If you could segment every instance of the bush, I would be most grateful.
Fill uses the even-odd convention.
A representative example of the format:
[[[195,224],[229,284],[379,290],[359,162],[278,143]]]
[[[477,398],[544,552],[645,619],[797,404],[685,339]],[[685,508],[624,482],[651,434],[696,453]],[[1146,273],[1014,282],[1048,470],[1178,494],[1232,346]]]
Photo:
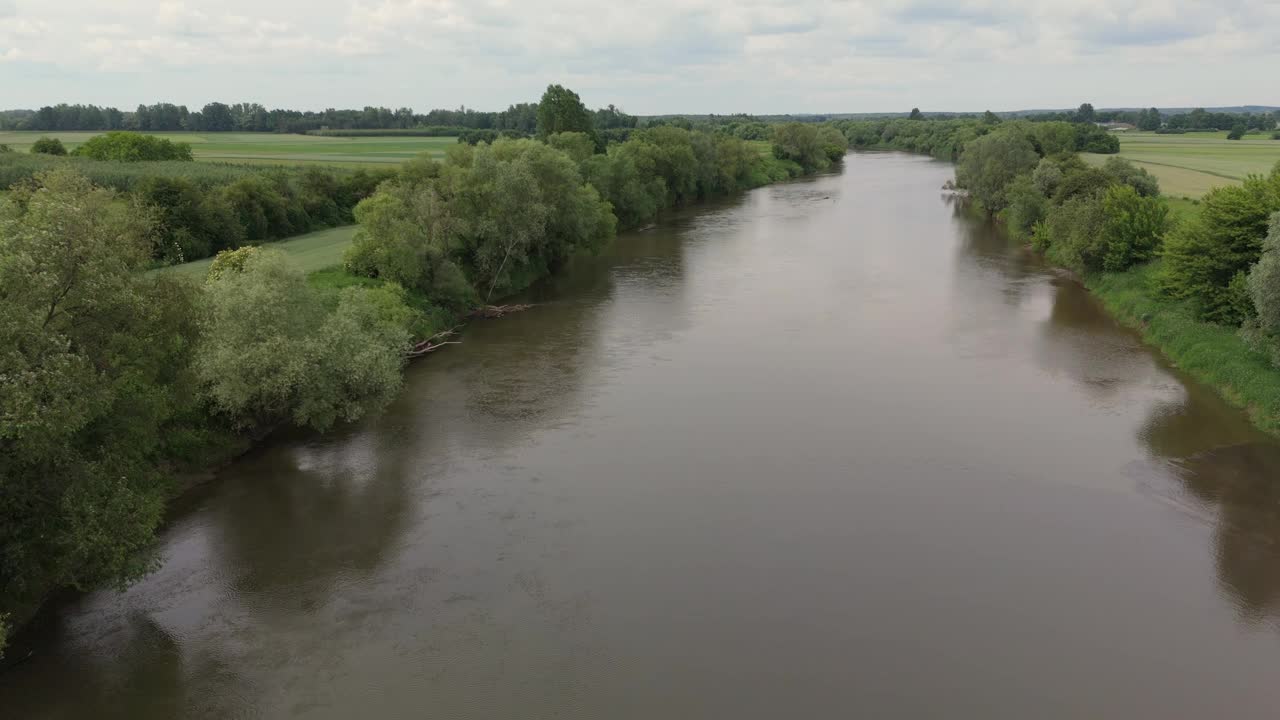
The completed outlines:
[[[1247,131],[1247,126],[1243,123],[1236,123],[1230,130],[1226,138],[1228,140],[1241,140]]]
[[[774,157],[796,163],[808,172],[828,167],[831,160],[819,135],[819,129],[817,125],[810,123],[791,122],[774,127],[772,150]]]
[[[60,139],[45,137],[41,137],[34,142],[30,149],[30,153],[58,156],[63,156],[67,155],[67,151]]]
[[[200,385],[215,409],[239,427],[261,428],[283,423],[323,430],[340,421],[352,421],[387,404],[401,385],[400,369],[409,343],[408,332],[385,297],[370,298],[366,289],[355,287],[343,289],[337,308],[330,313],[316,290],[308,286],[303,275],[289,265],[287,258],[276,251],[242,252],[226,261],[206,284],[205,299],[209,311],[202,328],[195,369]]]
[[[1048,258],[1054,263],[1081,273],[1101,267],[1107,250],[1104,233],[1106,218],[1101,198],[1096,196],[1080,196],[1072,198],[1053,210],[1036,229],[1036,243],[1038,248],[1044,250]]]
[[[0,203],[0,415],[0,612],[19,620],[54,588],[70,585],[84,590],[137,577],[150,567],[149,549],[171,487],[160,465],[177,421],[191,408],[187,368],[195,338],[196,292],[192,284],[142,273],[150,253],[151,219],[132,205],[66,169],[38,175],[32,183],[13,189]]]
[[[1118,183],[1107,190],[1102,202],[1104,216],[1102,261],[1100,269],[1112,272],[1123,271],[1136,264],[1148,261],[1154,258],[1168,226],[1168,206],[1157,197],[1143,197],[1133,186]],[[1096,264],[1089,269],[1099,269]]]
[[[1249,177],[1241,187],[1231,186],[1215,188],[1204,196],[1199,215],[1176,226],[1166,241],[1164,254],[1165,260],[1161,288],[1171,296],[1196,301],[1200,318],[1224,324],[1238,324],[1246,318],[1239,311],[1239,302],[1228,289],[1238,273],[1247,272],[1260,257],[1270,215],[1280,208],[1280,173],[1273,172],[1271,178]]]
[[[1259,261],[1248,274],[1247,288],[1260,328],[1266,333],[1275,337],[1280,337],[1280,213],[1274,213],[1270,219],[1270,230],[1264,241]]]
[[[124,131],[114,131],[95,136],[76,148],[74,155],[101,161],[139,162],[146,161],[179,161],[188,162],[193,160],[190,143],[175,142],[154,136]]]
[[[1107,159],[1102,168],[1105,173],[1118,182],[1126,184],[1134,188],[1142,197],[1155,197],[1159,195],[1159,184],[1154,175],[1123,158],[1114,157]]]
[[[1039,162],[1039,156],[1031,142],[1016,131],[997,131],[973,140],[966,145],[956,168],[956,179],[957,185],[968,190],[971,197],[989,213],[997,213],[1008,205],[1007,190],[1015,178],[1034,169]],[[999,127],[1010,127],[1007,123]]]
[[[1030,238],[1035,226],[1045,218],[1050,208],[1049,200],[1040,190],[1032,175],[1022,174],[1013,180],[1006,192],[1008,205],[1002,213],[1007,229],[1013,238],[1024,241]]]

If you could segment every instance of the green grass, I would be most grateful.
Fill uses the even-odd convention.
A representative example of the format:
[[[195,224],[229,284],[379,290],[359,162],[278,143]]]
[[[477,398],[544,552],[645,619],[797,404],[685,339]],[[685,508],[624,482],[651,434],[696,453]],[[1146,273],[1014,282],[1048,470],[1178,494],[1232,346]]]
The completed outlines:
[[[301,270],[306,273],[311,273],[340,265],[346,248],[350,245],[358,225],[349,225],[315,232],[272,243],[268,243],[263,246],[282,251]],[[161,268],[156,272],[173,273],[201,277],[206,274],[214,258],[206,258],[182,264]]]
[[[1168,196],[1197,198],[1214,187],[1239,183],[1249,174],[1267,174],[1280,160],[1280,140],[1272,140],[1269,133],[1247,135],[1239,141],[1226,140],[1226,132],[1208,133],[1164,134],[1136,132],[1118,134],[1121,146],[1119,155],[1146,169],[1159,179],[1162,192]],[[1101,164],[1109,156],[1105,155],[1083,155],[1090,163]]]
[[[1160,267],[1158,262],[1123,273],[1098,275],[1086,279],[1086,286],[1100,298],[1109,311],[1123,323],[1140,330],[1145,340],[1157,348],[1178,367],[1216,390],[1233,405],[1243,408],[1258,427],[1270,433],[1280,435],[1280,368],[1275,367],[1266,356],[1250,348],[1236,329],[1197,321],[1186,303],[1172,301],[1161,296],[1154,284]]]
[[[262,133],[178,133],[153,133],[159,137],[190,143],[196,160],[253,164],[315,164],[373,166],[401,163],[424,152],[440,157],[448,146],[456,144],[457,139],[452,137],[329,137],[305,135]],[[43,136],[59,138],[70,150],[99,133],[91,132],[0,132],[0,144],[7,144],[16,151],[26,153],[35,140]]]

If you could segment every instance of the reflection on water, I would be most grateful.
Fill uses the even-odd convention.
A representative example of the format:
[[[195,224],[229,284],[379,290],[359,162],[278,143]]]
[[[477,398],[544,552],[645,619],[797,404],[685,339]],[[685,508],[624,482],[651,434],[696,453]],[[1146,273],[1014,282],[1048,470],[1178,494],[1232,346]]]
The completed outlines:
[[[64,603],[21,640],[38,652],[0,677],[0,718],[344,718],[934,716],[1013,718],[1274,716],[1280,583],[1280,450],[1211,392],[1185,379],[1107,317],[1085,291],[937,192],[952,170],[922,157],[852,155],[841,173],[762,189],[724,203],[675,213],[658,228],[630,235],[528,294],[533,310],[468,327],[462,344],[409,368],[405,391],[385,415],[322,437],[284,438],[247,456],[193,496],[163,536],[164,567],[124,593],[97,593]]]
[[[1214,555],[1220,580],[1244,618],[1280,623],[1280,447],[1249,424],[1240,412],[1226,405],[1209,389],[1178,375],[1143,346],[1135,333],[1118,325],[1101,310],[1098,301],[1072,280],[1057,277],[1035,255],[1014,246],[992,226],[970,220],[959,206],[956,211],[963,241],[959,247],[969,261],[1002,274],[1004,298],[1016,305],[1026,302],[1033,291],[1051,288],[1052,304],[1036,351],[1042,366],[1067,375],[1099,403],[1129,403],[1134,386],[1164,399],[1153,403],[1136,434],[1152,456],[1128,470],[1144,488],[1214,527]]]

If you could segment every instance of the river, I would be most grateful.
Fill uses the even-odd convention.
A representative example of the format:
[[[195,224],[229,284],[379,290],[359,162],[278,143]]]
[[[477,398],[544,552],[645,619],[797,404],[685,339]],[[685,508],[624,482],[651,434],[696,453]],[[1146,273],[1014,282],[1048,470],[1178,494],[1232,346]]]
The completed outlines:
[[[1191,382],[1107,317],[1087,293],[984,224],[959,213],[940,190],[952,167],[919,156],[851,154],[841,172],[767,188],[674,215],[652,230],[630,234],[534,293],[535,309],[468,328],[462,344],[410,366],[403,395],[384,416],[320,437],[282,438],[253,452],[186,499],[163,535],[161,569],[125,592],[103,591],[65,602],[20,640],[37,653],[0,677],[0,715],[6,719],[159,718],[781,718],[854,717],[1043,718],[1275,718],[1280,701],[1280,449],[1208,390]]]

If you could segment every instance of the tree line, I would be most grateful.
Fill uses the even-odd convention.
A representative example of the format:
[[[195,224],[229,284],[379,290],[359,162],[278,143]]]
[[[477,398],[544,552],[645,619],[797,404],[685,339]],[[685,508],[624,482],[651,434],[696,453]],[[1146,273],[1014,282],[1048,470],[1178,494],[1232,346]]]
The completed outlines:
[[[1219,186],[1203,196],[1193,216],[1173,223],[1154,176],[1119,158],[1110,158],[1100,167],[1091,166],[1072,153],[1036,146],[1026,134],[1004,126],[965,144],[956,171],[956,182],[980,208],[1003,219],[1011,234],[1045,253],[1051,261],[1081,273],[1120,272],[1151,261],[1159,261],[1152,290],[1171,302],[1183,303],[1194,319],[1230,328],[1239,328],[1255,347],[1266,352],[1275,366],[1280,368],[1280,163],[1267,176],[1251,175],[1240,185]]]
[[[1023,136],[1040,154],[1047,155],[1074,152],[1113,154],[1119,152],[1119,139],[1094,123],[1058,121],[1002,120],[989,112],[985,117],[942,120],[911,119],[907,118],[864,121],[836,121],[832,125],[842,131],[852,147],[863,149],[895,149],[931,155],[940,159],[956,161],[970,142],[995,131]]]
[[[0,114],[0,130],[81,131],[132,130],[146,132],[195,131],[204,132],[256,132],[303,133],[325,129],[338,130],[408,130],[433,127],[519,131],[527,135],[536,132],[536,103],[518,103],[498,112],[480,111],[463,107],[455,110],[435,109],[421,114],[408,107],[395,108],[368,106],[361,109],[327,109],[320,111],[302,111],[279,108],[269,109],[258,103],[234,103],[211,102],[196,110],[170,103],[140,104],[132,112],[89,104],[60,104],[42,107],[34,111],[6,111]],[[594,126],[601,129],[635,127],[638,119],[610,105],[592,112]]]
[[[175,470],[204,466],[281,426],[325,429],[377,411],[395,396],[412,339],[431,336],[480,304],[527,287],[577,255],[598,249],[620,229],[650,223],[665,209],[819,170],[844,157],[847,140],[835,127],[796,123],[775,126],[771,143],[753,143],[722,132],[665,125],[636,130],[626,141],[600,144],[596,117],[566,88],[550,87],[535,124],[536,138],[452,145],[442,161],[425,155],[384,173],[270,169],[173,161],[145,162],[6,153],[0,159],[0,304],[0,578],[0,639],[7,620],[21,623],[52,590],[126,583],[154,568],[153,539],[167,502],[176,491]],[[262,240],[349,216],[361,223],[342,268],[305,277]],[[221,249],[202,282],[148,269],[175,246],[181,257]]]

